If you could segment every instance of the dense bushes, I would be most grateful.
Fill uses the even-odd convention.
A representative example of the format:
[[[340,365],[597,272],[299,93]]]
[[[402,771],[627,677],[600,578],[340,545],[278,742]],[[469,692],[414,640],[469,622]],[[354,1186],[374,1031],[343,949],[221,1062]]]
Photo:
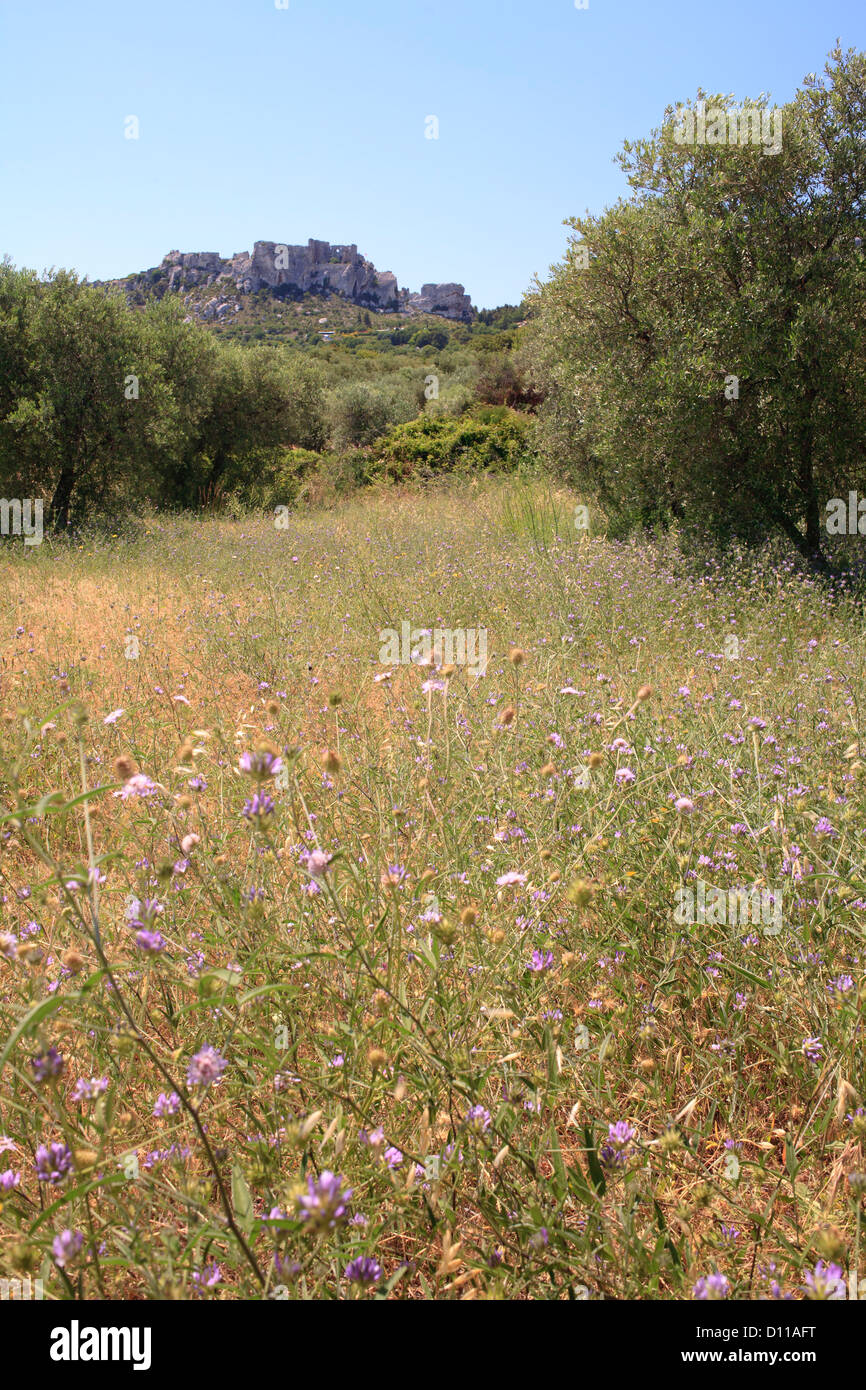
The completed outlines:
[[[233,341],[189,319],[182,301],[171,295],[131,308],[123,297],[62,271],[43,278],[0,264],[0,497],[43,499],[47,524],[57,530],[108,517],[113,521],[141,506],[170,509],[271,507],[338,493],[380,477],[427,477],[457,469],[512,470],[531,455],[526,424],[507,409],[494,416],[465,412],[478,401],[479,355],[487,362],[487,381],[514,381],[506,358],[476,352],[454,331],[425,327],[410,333],[408,346],[385,351],[328,344],[324,351]],[[493,396],[511,405],[514,392]]]
[[[399,378],[395,383],[372,385],[363,381],[350,381],[337,388],[332,394],[329,405],[333,444],[338,448],[369,445],[386,433],[391,426],[410,420],[417,414],[424,401],[422,379],[415,373],[411,383]]]
[[[533,462],[533,422],[504,408],[482,409],[453,420],[446,417],[425,416],[395,428],[380,442],[376,451],[379,472],[387,478],[424,480],[459,470],[510,472]]]
[[[47,521],[57,528],[145,503],[158,507],[195,507],[243,487],[251,489],[277,465],[288,445],[320,450],[327,440],[323,379],[315,365],[283,349],[241,348],[221,343],[204,328],[183,321],[183,306],[175,300],[149,304],[141,311],[64,271],[45,280],[3,264],[0,268],[0,490],[3,496],[41,498],[47,503]]]

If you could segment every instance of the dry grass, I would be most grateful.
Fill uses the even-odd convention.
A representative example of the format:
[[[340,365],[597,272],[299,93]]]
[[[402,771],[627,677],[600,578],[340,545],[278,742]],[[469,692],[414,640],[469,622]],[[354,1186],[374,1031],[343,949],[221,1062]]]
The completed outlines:
[[[8,1169],[0,1269],[42,1272],[48,1296],[336,1296],[353,1288],[343,1270],[361,1255],[378,1262],[380,1297],[691,1297],[696,1281],[718,1269],[736,1297],[767,1295],[774,1281],[799,1297],[819,1257],[837,1264],[845,1281],[859,1273],[859,1201],[847,1176],[862,1167],[863,799],[859,757],[864,645],[857,613],[805,581],[741,562],[697,580],[662,552],[578,538],[570,524],[571,497],[513,484],[426,496],[392,495],[291,522],[151,521],[136,535],[69,548],[0,553],[2,764],[0,1027]],[[381,629],[486,628],[490,663],[483,678],[400,667],[379,683]],[[697,883],[779,889],[783,929],[676,920],[677,887]],[[242,814],[255,788],[238,754],[267,744],[281,754],[284,771],[260,784],[276,807],[255,821]],[[297,1192],[337,1171],[353,1197],[304,1217]],[[72,1167],[59,1183],[37,1180],[36,1149],[52,1140],[69,1147]],[[209,1045],[229,1062],[217,1085],[188,1084],[189,1059]],[[119,798],[118,755],[128,755],[156,787],[151,796]],[[81,1234],[83,1246],[59,1268],[52,1243],[64,1228]],[[75,1100],[78,1081],[105,1078],[98,1099]],[[310,876],[306,853],[335,855],[325,875]],[[41,1080],[51,1045],[63,1055],[62,1072]],[[154,1115],[158,1094],[179,1095],[175,1114]],[[141,929],[164,939],[154,954],[136,944]]]

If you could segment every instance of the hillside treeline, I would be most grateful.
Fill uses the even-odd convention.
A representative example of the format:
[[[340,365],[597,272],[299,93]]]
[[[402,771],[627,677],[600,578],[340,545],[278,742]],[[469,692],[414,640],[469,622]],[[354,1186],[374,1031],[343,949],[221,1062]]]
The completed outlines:
[[[363,354],[331,348],[316,355],[284,343],[242,344],[221,337],[188,318],[180,300],[166,298],[134,310],[120,293],[109,293],[65,270],[40,276],[4,263],[0,268],[0,496],[43,499],[47,524],[57,530],[145,506],[160,509],[198,509],[234,501],[241,506],[291,504],[306,473],[321,468],[346,485],[367,481],[379,470],[383,476],[403,476],[416,466],[421,441],[420,473],[472,465],[511,467],[530,456],[528,432],[509,406],[521,394],[506,349],[488,334],[482,350],[462,342],[413,345]],[[453,425],[463,416],[474,425],[465,438]],[[417,435],[405,428],[422,417]]]
[[[619,160],[632,192],[602,213],[573,219],[566,257],[521,305],[483,312],[474,324],[375,322],[366,314],[362,332],[308,336],[304,346],[279,338],[285,329],[276,319],[245,341],[203,328],[176,298],[130,308],[122,294],[84,283],[67,271],[44,276],[0,266],[0,496],[44,498],[54,528],[138,507],[273,506],[377,479],[423,479],[458,470],[512,470],[541,462],[596,502],[612,535],[668,527],[713,542],[760,542],[775,532],[819,570],[827,565],[831,534],[866,535],[866,55],[837,48],[784,107],[699,93],[695,101],[668,111],[650,138],[625,143]]]

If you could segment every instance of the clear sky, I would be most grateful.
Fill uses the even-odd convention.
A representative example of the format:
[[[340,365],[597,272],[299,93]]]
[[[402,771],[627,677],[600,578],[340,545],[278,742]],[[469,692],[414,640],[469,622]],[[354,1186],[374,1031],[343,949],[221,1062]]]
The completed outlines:
[[[2,79],[0,86],[0,253],[36,270],[64,266],[99,280],[155,266],[168,250],[250,251],[254,241],[355,243],[365,256],[414,291],[425,281],[462,281],[478,308],[519,301],[535,272],[544,275],[566,246],[564,218],[614,202],[625,184],[612,159],[624,138],[643,135],[659,124],[665,106],[705,90],[787,101],[808,71],[818,71],[838,36],[845,47],[866,48],[866,3],[850,0],[594,0],[581,11],[569,0],[286,0],[189,0],[0,0]],[[128,116],[139,118],[139,139],[124,138]],[[424,138],[430,115],[439,118],[439,139]]]

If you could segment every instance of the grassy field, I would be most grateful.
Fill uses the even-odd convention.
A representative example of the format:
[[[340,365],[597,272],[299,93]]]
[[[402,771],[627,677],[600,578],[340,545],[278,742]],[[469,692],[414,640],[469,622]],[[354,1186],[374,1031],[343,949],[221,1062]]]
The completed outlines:
[[[0,1278],[42,1278],[46,1298],[747,1298],[843,1296],[866,1270],[859,1220],[866,1121],[863,1037],[864,805],[860,750],[866,645],[858,612],[794,573],[745,561],[691,575],[673,552],[610,543],[574,527],[574,497],[533,486],[478,486],[420,497],[395,493],[288,521],[154,520],[136,533],[81,546],[0,549],[0,876]],[[383,633],[414,628],[486,631],[487,670],[382,662]]]

